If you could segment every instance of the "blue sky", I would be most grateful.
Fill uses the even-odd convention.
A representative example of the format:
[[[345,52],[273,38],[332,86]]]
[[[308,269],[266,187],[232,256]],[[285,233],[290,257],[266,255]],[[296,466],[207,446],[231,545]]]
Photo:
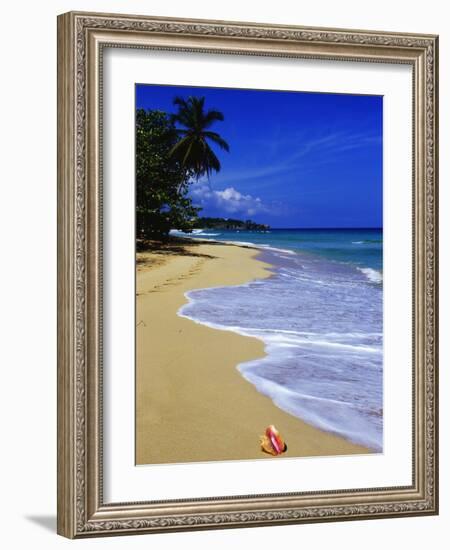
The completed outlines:
[[[205,96],[205,109],[215,108],[223,112],[225,120],[214,124],[210,129],[219,133],[231,145],[229,153],[212,146],[220,160],[222,167],[221,171],[192,185],[190,193],[196,204],[204,207],[201,215],[249,219],[280,228],[295,228],[382,227],[382,97],[355,95],[174,86],[136,85],[136,107],[174,112],[173,97]]]

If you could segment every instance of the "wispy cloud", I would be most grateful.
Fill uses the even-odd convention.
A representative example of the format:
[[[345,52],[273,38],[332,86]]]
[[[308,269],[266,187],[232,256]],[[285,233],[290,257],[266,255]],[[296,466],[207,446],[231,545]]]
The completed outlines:
[[[297,135],[299,146],[293,150],[293,144],[296,140],[291,138],[279,147],[277,155],[279,160],[258,166],[253,169],[246,169],[233,173],[227,172],[226,179],[238,183],[253,180],[259,180],[282,174],[294,170],[310,169],[310,166],[305,164],[304,160],[314,160],[314,165],[317,166],[331,162],[347,151],[354,150],[381,144],[381,135],[368,135],[364,133],[331,132],[324,135],[308,138],[301,134]],[[260,181],[258,185],[270,186],[270,180],[266,180],[266,185]],[[284,149],[289,150],[284,156],[279,151]],[[219,174],[218,181],[221,179]]]

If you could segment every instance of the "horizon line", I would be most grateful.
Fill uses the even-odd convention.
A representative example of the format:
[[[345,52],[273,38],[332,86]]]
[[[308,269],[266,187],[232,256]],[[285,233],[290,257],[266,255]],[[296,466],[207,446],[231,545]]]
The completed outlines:
[[[266,225],[270,228],[268,229],[285,230],[301,229],[304,230],[329,230],[346,229],[350,230],[355,229],[374,229],[381,230],[384,228],[381,226],[355,226],[337,227],[333,226],[327,227],[275,227],[268,225],[270,224],[265,224],[257,222],[252,222],[258,225]]]
[[[340,226],[342,227],[334,226],[311,227],[273,227],[269,225],[270,229],[312,229],[310,230],[319,229],[383,229],[383,227],[381,226]]]

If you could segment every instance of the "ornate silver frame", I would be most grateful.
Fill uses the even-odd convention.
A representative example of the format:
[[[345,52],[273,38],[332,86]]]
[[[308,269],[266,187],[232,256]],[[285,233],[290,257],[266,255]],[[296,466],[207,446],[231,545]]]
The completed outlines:
[[[58,450],[58,533],[71,538],[93,536],[296,523],[437,514],[438,506],[437,367],[438,363],[437,328],[438,243],[437,190],[438,36],[229,22],[70,12],[58,17]],[[149,502],[104,504],[102,497],[102,430],[101,297],[102,293],[101,242],[101,105],[99,98],[102,74],[102,48],[106,46],[188,51],[298,57],[410,64],[413,68],[413,149],[413,261],[414,265],[413,358],[413,482],[411,486],[350,490],[169,501]]]

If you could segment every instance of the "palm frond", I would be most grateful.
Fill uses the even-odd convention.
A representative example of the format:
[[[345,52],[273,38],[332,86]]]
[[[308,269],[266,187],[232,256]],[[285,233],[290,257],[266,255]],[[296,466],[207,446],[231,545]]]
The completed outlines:
[[[180,96],[176,96],[173,100],[173,104],[177,106],[182,109],[187,109],[189,108],[188,104],[184,98]]]
[[[208,111],[208,112],[204,114],[204,127],[207,128],[217,121],[222,121],[224,120],[224,116],[222,112],[217,110],[212,109]]]
[[[207,173],[208,177],[213,170],[216,172],[220,172],[221,168],[221,165],[219,160],[213,151],[208,146],[206,150],[205,148],[205,163],[204,161],[206,175]]]
[[[227,151],[228,153],[230,149],[229,145],[220,135],[215,132],[208,131],[204,131],[203,134],[204,137],[209,139],[218,145],[222,149]]]
[[[179,142],[175,144],[170,152],[170,156],[179,162],[188,170],[194,173],[197,178],[205,174],[209,176],[214,171],[219,172],[221,168],[221,163],[209,145],[208,140],[214,143],[224,150],[229,152],[229,144],[217,133],[206,130],[216,121],[224,121],[223,113],[215,109],[204,112],[205,97],[190,96],[187,100],[177,95],[172,102],[178,107],[178,112],[171,117],[172,123],[182,126],[183,128],[176,127],[175,132],[181,138]]]

